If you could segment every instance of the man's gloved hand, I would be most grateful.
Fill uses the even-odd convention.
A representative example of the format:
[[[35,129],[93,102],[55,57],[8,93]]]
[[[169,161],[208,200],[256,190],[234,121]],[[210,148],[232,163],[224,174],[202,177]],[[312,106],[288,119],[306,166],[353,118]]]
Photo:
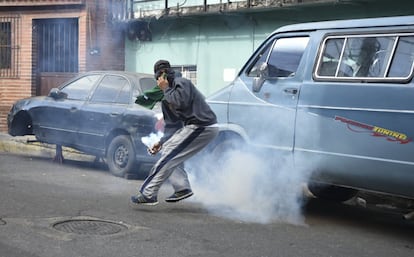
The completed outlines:
[[[160,142],[156,142],[158,143],[155,143],[152,147],[147,149],[148,153],[152,155],[154,155],[158,153],[161,149],[162,148],[162,144]]]

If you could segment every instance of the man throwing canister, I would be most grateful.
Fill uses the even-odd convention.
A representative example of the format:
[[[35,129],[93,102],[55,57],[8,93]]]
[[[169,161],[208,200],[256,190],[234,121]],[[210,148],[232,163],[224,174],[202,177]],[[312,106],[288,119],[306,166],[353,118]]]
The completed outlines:
[[[204,97],[197,89],[190,80],[180,77],[176,77],[174,70],[172,70],[169,62],[165,60],[158,60],[154,66],[154,71],[158,86],[164,93],[164,98],[161,100],[162,104],[162,110],[165,124],[164,135],[149,151],[153,154],[160,152],[161,156],[152,168],[137,194],[131,197],[131,202],[138,205],[154,205],[158,204],[158,192],[162,184],[168,179],[175,192],[164,201],[169,202],[176,202],[187,198],[193,195],[187,174],[184,168],[184,162],[206,147],[218,134],[217,117],[206,102]]]

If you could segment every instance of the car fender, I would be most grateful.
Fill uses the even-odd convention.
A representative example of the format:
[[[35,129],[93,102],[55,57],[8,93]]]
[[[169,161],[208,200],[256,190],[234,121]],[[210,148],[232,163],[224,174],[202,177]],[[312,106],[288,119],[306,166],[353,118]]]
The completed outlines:
[[[217,125],[219,129],[219,134],[218,138],[223,138],[223,136],[227,138],[228,137],[235,136],[247,143],[250,141],[248,136],[244,129],[240,125],[236,124],[226,123],[218,123]]]

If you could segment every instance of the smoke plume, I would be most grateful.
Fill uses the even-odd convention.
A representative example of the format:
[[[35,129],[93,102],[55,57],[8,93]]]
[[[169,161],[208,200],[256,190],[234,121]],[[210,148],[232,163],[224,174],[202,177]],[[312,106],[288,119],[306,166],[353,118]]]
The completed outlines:
[[[291,157],[276,158],[244,149],[223,153],[225,161],[221,162],[209,159],[207,155],[198,156],[189,162],[187,166],[192,187],[195,194],[192,200],[202,204],[207,210],[215,215],[247,222],[265,223],[274,222],[285,222],[300,225],[304,225],[304,218],[302,214],[303,183],[307,181],[307,174],[293,167]]]
[[[151,148],[153,147],[155,143],[159,142],[159,141],[162,137],[163,136],[163,132],[158,131],[155,135],[155,133],[148,134],[150,135],[143,137],[141,137],[141,142],[149,148]]]

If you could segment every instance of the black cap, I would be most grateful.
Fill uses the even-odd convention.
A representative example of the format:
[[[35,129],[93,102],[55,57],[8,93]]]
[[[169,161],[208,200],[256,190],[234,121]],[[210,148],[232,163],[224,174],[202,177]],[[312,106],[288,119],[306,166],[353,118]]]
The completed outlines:
[[[154,65],[154,74],[156,74],[160,71],[163,70],[167,70],[171,68],[170,63],[166,60],[158,60]]]

